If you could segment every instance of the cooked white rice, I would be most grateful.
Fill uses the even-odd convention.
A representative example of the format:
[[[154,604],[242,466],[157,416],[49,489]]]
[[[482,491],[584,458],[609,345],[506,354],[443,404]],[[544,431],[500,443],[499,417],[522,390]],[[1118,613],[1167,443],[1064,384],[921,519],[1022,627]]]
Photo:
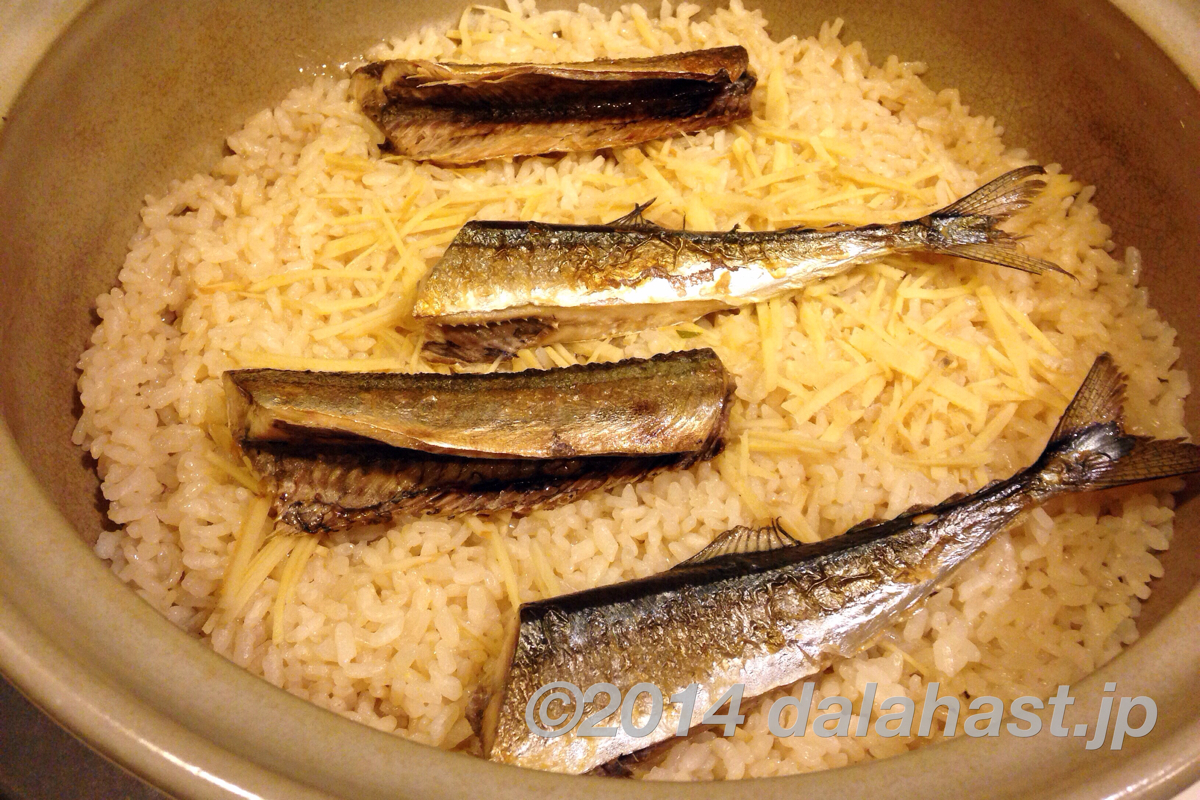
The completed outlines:
[[[1109,349],[1130,377],[1128,412],[1133,428],[1161,437],[1182,436],[1187,376],[1176,368],[1175,332],[1147,306],[1134,250],[1119,261],[1086,189],[1051,165],[1047,191],[1013,225],[1029,252],[1069,269],[1078,282],[951,260],[891,258],[784,298],[680,328],[527,352],[503,370],[640,356],[691,346],[712,346],[737,378],[737,401],[727,452],[718,460],[517,520],[419,519],[375,530],[375,541],[266,538],[265,502],[225,432],[221,372],[238,367],[428,371],[406,322],[416,283],[467,219],[488,218],[603,223],[656,196],[648,217],[665,225],[715,229],[896,221],[939,207],[1028,159],[1001,143],[997,122],[970,114],[953,89],[934,93],[921,80],[922,64],[869,61],[860,43],[842,43],[837,20],[813,38],[772,41],[762,16],[737,2],[699,22],[697,6],[664,3],[656,16],[635,5],[608,17],[593,8],[538,14],[531,0],[467,12],[453,31],[424,30],[370,55],[479,62],[584,60],[742,43],[760,80],[748,123],[618,151],[500,161],[454,171],[378,155],[379,136],[347,97],[347,80],[320,79],[250,119],[212,174],[195,176],[148,200],[117,287],[97,300],[101,323],[80,363],[83,410],[74,438],[95,456],[116,531],[101,534],[95,551],[148,602],[235,662],[299,696],[373,727],[447,749],[473,746],[463,707],[500,649],[502,630],[516,603],[658,572],[690,555],[728,527],[780,518],[792,534],[809,541],[1007,476],[1034,459],[1096,353]],[[940,680],[942,695],[1044,696],[1104,664],[1138,636],[1134,622],[1172,534],[1172,500],[1161,484],[1057,501],[997,538],[942,589],[867,651],[818,675],[818,695],[860,699],[865,682],[879,682],[877,700],[907,694],[921,707],[928,682]],[[677,743],[647,777],[669,779],[739,778],[816,770],[903,752],[927,738],[775,738],[766,731],[766,702],[729,740],[706,733]]]

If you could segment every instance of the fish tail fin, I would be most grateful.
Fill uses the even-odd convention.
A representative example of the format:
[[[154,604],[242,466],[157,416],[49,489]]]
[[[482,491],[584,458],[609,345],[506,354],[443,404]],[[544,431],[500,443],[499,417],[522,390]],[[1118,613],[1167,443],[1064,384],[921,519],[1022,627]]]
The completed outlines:
[[[1000,229],[998,225],[1029,205],[1032,200],[1046,185],[1040,176],[1046,174],[1041,166],[1032,165],[1012,170],[947,206],[912,223],[925,234],[921,240],[925,248],[934,252],[1007,267],[1035,274],[1055,272],[1070,276],[1066,271],[1051,262],[1024,254],[1018,248],[1019,238]]]
[[[1046,173],[1041,166],[1031,165],[1011,170],[936,212],[932,216],[961,216],[980,215],[992,217],[1001,222],[1028,206],[1032,200],[1045,186],[1045,181],[1040,178]]]
[[[1108,353],[1097,358],[1075,397],[1062,416],[1038,465],[1039,476],[1049,494],[1061,491],[1090,491],[1191,473],[1200,471],[1200,446],[1179,440],[1162,440],[1127,434],[1122,423],[1125,379]]]

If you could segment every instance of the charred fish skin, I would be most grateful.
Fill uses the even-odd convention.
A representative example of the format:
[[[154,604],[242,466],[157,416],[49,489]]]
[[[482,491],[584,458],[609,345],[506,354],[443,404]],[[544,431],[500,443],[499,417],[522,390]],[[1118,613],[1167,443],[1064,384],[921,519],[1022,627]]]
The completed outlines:
[[[1036,464],[1007,479],[931,508],[911,510],[888,522],[867,521],[838,537],[812,545],[799,544],[776,529],[733,529],[688,561],[660,575],[522,605],[506,674],[501,677],[484,717],[484,751],[495,761],[568,773],[584,773],[676,735],[680,706],[668,703],[659,725],[646,737],[631,737],[620,728],[616,713],[596,725],[618,727],[613,737],[578,737],[572,731],[551,739],[531,733],[523,713],[536,690],[554,681],[568,681],[582,687],[602,682],[616,685],[623,696],[638,682],[653,683],[666,699],[693,683],[699,684],[691,726],[733,684],[742,684],[748,699],[818,672],[835,658],[853,656],[898,615],[931,594],[954,569],[1029,510],[1057,494],[1098,489],[1200,471],[1200,447],[1180,441],[1157,440],[1126,434],[1120,420],[1124,379],[1106,354],[1098,358]],[[643,724],[649,712],[649,697],[634,706],[634,723]],[[599,710],[603,701],[586,706],[585,716]]]
[[[645,456],[596,456],[554,459],[486,459],[440,455],[371,445],[268,443],[243,445],[256,472],[264,478],[274,498],[271,515],[285,526],[302,532],[318,534],[389,522],[401,514],[451,516],[509,511],[521,515],[561,506],[596,490],[645,479],[668,470],[684,469],[720,454],[725,441],[716,436],[701,449],[680,453]]]
[[[723,446],[735,383],[713,350],[700,349],[614,363],[485,375],[464,375],[298,372],[277,370],[244,370],[225,372],[228,420],[234,436],[274,496],[273,515],[287,526],[313,534],[388,521],[400,514],[463,514],[511,510],[521,513],[565,503],[588,492],[694,464],[718,455]]]
[[[390,149],[402,155],[446,165],[464,165],[495,157],[581,151],[629,145],[726,124],[750,116],[750,95],[755,85],[745,48],[735,46],[655,57],[554,64],[523,63],[470,65],[401,60],[371,63],[354,71],[351,90],[366,115],[383,131]]]
[[[617,335],[694,320],[709,313],[764,301],[890,254],[925,253],[949,255],[1036,273],[1064,271],[1052,263],[1021,253],[1016,239],[998,225],[1029,204],[1044,185],[1042,167],[1028,166],[1011,171],[946,207],[909,222],[851,228],[793,228],[764,232],[743,231],[709,232],[670,230],[644,221],[644,205],[609,225],[553,225],[534,222],[472,221],[465,225],[419,286],[412,315],[428,330],[427,354],[446,361],[490,360],[498,355],[510,356],[522,347]]]

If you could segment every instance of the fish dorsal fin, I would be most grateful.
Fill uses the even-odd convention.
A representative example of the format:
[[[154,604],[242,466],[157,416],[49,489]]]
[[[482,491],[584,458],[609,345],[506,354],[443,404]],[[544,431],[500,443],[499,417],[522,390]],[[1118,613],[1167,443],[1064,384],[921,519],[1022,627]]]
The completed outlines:
[[[885,523],[887,521],[877,518],[870,518],[856,524],[844,532],[849,533],[874,527]]]
[[[738,526],[722,533],[707,546],[690,558],[677,565],[673,569],[700,564],[725,555],[764,552],[790,547],[797,546],[801,543],[785,532],[776,524],[759,528],[752,528],[745,526]]]
[[[911,506],[902,513],[904,515],[915,515],[924,513],[935,507],[933,504],[924,504],[918,503]]]
[[[1095,361],[1087,376],[1061,418],[1051,437],[1051,441],[1056,441],[1098,423],[1116,422],[1119,426],[1123,420],[1123,405],[1125,389],[1125,379],[1108,353],[1102,353]]]
[[[930,512],[948,505],[962,500],[967,498],[971,495],[966,492],[956,492],[943,500],[939,503],[935,504],[916,504],[905,510],[900,516],[907,517],[911,517]],[[989,487],[1002,481],[997,480],[988,484]]]
[[[662,227],[647,220],[643,217],[643,212],[655,202],[657,198],[652,198],[644,203],[637,204],[631,212],[607,224],[612,227],[625,228],[640,228],[659,229]]]

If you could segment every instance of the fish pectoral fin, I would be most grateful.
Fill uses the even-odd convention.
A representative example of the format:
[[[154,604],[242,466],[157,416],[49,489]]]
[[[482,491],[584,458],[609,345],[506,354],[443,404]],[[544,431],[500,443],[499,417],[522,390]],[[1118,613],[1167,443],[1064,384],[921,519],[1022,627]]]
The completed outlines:
[[[774,522],[773,525],[757,528],[738,526],[722,533],[707,546],[690,558],[676,565],[673,569],[698,565],[726,555],[762,552],[797,546],[801,543],[785,532]]]
[[[887,521],[877,518],[871,518],[856,524],[844,532],[849,533],[863,530],[885,524]],[[904,512],[901,516],[912,514],[919,514],[933,507],[934,506],[914,506]]]
[[[651,199],[643,203],[635,205],[634,209],[629,213],[608,223],[608,226],[622,228],[653,229],[662,229],[662,227],[645,219],[642,213],[647,209],[656,201],[656,197]]]

